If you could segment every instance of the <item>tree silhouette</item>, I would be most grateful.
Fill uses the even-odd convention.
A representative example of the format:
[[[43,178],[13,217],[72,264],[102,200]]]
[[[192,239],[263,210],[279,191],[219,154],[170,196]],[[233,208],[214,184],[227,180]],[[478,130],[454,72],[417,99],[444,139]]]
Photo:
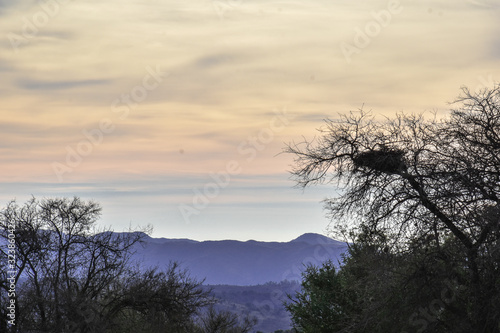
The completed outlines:
[[[475,93],[464,88],[449,116],[440,119],[435,115],[429,119],[422,115],[399,114],[393,119],[378,120],[369,113],[362,110],[341,117],[337,120],[327,120],[321,136],[317,141],[288,144],[286,151],[295,155],[295,166],[292,172],[299,186],[321,183],[333,183],[343,191],[340,196],[326,200],[326,206],[340,231],[345,233],[350,230],[354,235],[384,234],[384,240],[378,244],[388,252],[401,253],[414,250],[417,243],[431,244],[437,251],[447,242],[457,241],[458,245],[456,256],[465,258],[460,264],[467,270],[466,278],[461,282],[466,290],[470,290],[470,300],[466,314],[471,331],[490,332],[497,330],[500,321],[499,282],[500,160],[500,84],[492,88]],[[456,311],[457,316],[463,313]]]

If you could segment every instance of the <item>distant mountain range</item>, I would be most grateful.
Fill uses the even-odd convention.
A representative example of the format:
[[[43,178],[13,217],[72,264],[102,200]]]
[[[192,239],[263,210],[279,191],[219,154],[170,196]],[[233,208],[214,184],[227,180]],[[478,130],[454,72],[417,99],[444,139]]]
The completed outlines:
[[[341,260],[341,254],[347,250],[347,244],[319,234],[307,233],[289,242],[263,242],[251,240],[245,242],[230,240],[201,242],[187,239],[177,239],[153,238],[146,236],[143,246],[138,247],[134,259],[140,261],[143,267],[154,266],[167,266],[171,260],[179,262],[183,268],[187,268],[192,276],[201,279],[205,279],[205,284],[216,285],[257,285],[272,281],[279,282],[284,280],[301,281],[301,273],[307,264],[319,265],[330,258],[335,264]]]

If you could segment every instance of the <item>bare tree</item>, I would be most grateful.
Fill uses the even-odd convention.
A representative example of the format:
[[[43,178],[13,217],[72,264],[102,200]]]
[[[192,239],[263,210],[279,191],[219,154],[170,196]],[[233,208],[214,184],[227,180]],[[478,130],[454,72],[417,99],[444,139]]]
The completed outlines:
[[[465,88],[456,102],[459,106],[447,117],[439,119],[435,116],[428,119],[421,115],[398,114],[395,118],[378,121],[369,113],[362,110],[341,116],[339,120],[327,120],[320,137],[316,142],[306,142],[289,144],[286,151],[296,156],[293,174],[299,186],[321,183],[333,183],[341,189],[341,194],[337,197],[326,200],[326,206],[341,230],[348,228],[356,233],[384,234],[384,247],[393,251],[407,251],[420,241],[432,241],[437,250],[450,237],[458,242],[463,250],[469,276],[465,286],[471,290],[472,304],[469,316],[471,326],[478,331],[492,332],[499,329],[500,313],[497,304],[491,303],[498,300],[499,241],[500,203],[500,86],[474,93]]]
[[[89,320],[88,313],[82,315],[82,304],[89,304],[98,299],[110,284],[121,277],[126,270],[132,247],[144,237],[142,233],[115,234],[109,231],[98,230],[95,224],[100,215],[101,209],[97,203],[91,201],[85,202],[76,197],[72,199],[47,199],[40,201],[33,198],[21,207],[13,200],[0,212],[0,235],[4,240],[0,249],[4,266],[8,251],[9,229],[11,225],[15,236],[16,266],[15,283],[18,287],[16,309],[19,325],[12,326],[12,331],[21,326],[25,331],[56,332],[67,331],[70,324],[78,328],[78,332],[85,332],[84,323]]]
[[[228,311],[217,311],[212,303],[208,308],[204,315],[199,318],[202,333],[247,333],[257,324],[257,319],[248,315],[240,318],[235,314]]]
[[[133,271],[120,280],[110,286],[110,292],[106,293],[101,303],[103,307],[103,313],[108,320],[108,324],[103,326],[95,332],[101,332],[103,327],[107,327],[110,332],[189,332],[193,324],[193,319],[199,309],[212,303],[212,299],[209,295],[211,291],[202,289],[203,280],[200,281],[190,276],[187,270],[182,270],[177,262],[173,262],[163,270],[156,268],[150,268],[143,272]]]

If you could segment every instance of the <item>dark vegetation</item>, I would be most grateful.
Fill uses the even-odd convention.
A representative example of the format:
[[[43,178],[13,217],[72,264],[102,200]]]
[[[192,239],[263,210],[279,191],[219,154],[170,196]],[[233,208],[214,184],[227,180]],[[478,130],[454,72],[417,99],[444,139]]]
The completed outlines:
[[[474,93],[464,88],[450,115],[442,119],[428,119],[421,115],[399,114],[396,118],[379,121],[364,111],[352,112],[338,120],[328,120],[318,141],[289,145],[287,151],[296,156],[294,175],[300,186],[322,183],[333,183],[344,190],[339,197],[326,200],[326,206],[332,218],[334,231],[352,242],[339,272],[328,262],[319,267],[310,266],[303,275],[302,290],[291,297],[287,307],[291,313],[295,328],[300,332],[320,333],[327,332],[500,332],[500,85]]]

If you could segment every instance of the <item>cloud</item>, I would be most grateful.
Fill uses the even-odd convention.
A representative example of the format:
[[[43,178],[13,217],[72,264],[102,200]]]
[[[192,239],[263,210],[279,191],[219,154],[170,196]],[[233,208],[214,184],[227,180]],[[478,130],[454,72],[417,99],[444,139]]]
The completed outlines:
[[[4,0],[0,0],[0,13],[2,9],[11,7],[15,5],[18,1]]]
[[[26,9],[32,7],[36,2],[36,0],[15,0],[17,1],[9,0],[0,0],[0,15],[4,15],[8,14],[11,9],[19,8]]]
[[[98,225],[102,227],[112,225],[115,230],[121,231],[130,226],[153,224],[157,235],[173,235],[203,239],[210,238],[218,239],[222,229],[232,233],[234,238],[260,237],[252,231],[264,228],[274,236],[265,236],[277,240],[289,237],[283,228],[294,234],[309,231],[313,228],[319,232],[328,223],[323,217],[321,200],[332,191],[324,188],[311,188],[306,190],[308,197],[304,196],[300,190],[292,188],[293,183],[282,175],[271,174],[252,177],[241,175],[232,178],[228,186],[220,190],[219,196],[211,199],[207,208],[192,218],[192,224],[188,226],[179,214],[179,204],[191,204],[195,193],[194,188],[203,191],[204,184],[215,181],[207,175],[191,175],[187,174],[161,175],[148,174],[125,179],[77,182],[60,183],[40,182],[5,182],[1,185],[4,190],[0,193],[0,207],[15,197],[21,205],[33,195],[39,199],[46,197],[69,197],[78,196],[85,200],[96,200],[103,208],[103,215]],[[236,237],[235,229],[239,230]]]
[[[198,58],[195,62],[195,66],[198,68],[203,69],[210,69],[210,68],[222,66],[234,61],[234,56],[231,56],[223,54],[219,54],[215,55],[209,55]]]
[[[15,70],[12,63],[13,62],[7,61],[0,59],[0,72],[5,72],[3,73],[10,72],[14,72]]]
[[[18,86],[24,89],[31,90],[47,91],[52,90],[61,90],[70,89],[88,86],[100,85],[109,84],[112,80],[100,79],[78,80],[45,81],[30,79],[19,79],[18,82]]]
[[[478,7],[484,9],[488,9],[500,8],[500,4],[495,0],[468,0],[468,3],[476,7]]]
[[[77,32],[73,31],[58,30],[54,30],[44,29],[39,32],[37,36],[42,38],[44,37],[53,39],[66,40],[71,40],[76,38]]]

